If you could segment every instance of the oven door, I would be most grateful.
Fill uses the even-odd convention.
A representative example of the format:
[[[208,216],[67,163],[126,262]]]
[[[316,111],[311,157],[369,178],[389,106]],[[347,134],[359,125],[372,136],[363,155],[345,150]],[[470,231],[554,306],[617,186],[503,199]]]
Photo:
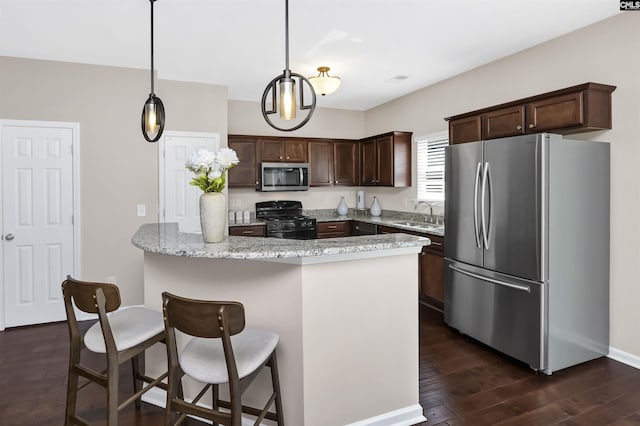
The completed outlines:
[[[308,227],[306,228],[294,228],[284,229],[270,230],[267,228],[266,236],[273,238],[293,239],[300,240],[308,240],[317,239],[317,227]]]

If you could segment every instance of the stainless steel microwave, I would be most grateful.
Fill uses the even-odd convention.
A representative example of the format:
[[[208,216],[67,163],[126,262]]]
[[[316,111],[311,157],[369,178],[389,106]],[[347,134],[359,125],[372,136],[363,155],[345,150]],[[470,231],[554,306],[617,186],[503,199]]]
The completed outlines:
[[[285,163],[263,162],[261,165],[261,180],[260,191],[304,191],[309,189],[309,163]]]

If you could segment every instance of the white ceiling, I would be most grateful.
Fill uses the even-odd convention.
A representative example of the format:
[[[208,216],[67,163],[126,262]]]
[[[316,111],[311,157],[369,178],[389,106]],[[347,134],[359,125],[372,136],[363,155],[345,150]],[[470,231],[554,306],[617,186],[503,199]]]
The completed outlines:
[[[619,2],[615,0],[315,0],[290,0],[290,70],[308,77],[317,74],[316,67],[323,65],[331,67],[330,74],[342,77],[342,85],[336,93],[318,99],[318,106],[359,110],[365,110],[450,77],[619,13]],[[227,85],[230,99],[259,101],[267,83],[284,70],[284,0],[158,0],[155,4],[155,65],[159,78]],[[147,0],[0,0],[0,55],[148,69],[150,65],[150,6]]]

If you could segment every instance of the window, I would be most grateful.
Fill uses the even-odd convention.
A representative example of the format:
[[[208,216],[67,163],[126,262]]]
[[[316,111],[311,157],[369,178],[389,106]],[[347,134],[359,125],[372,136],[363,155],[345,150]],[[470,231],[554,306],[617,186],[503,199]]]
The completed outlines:
[[[448,133],[440,133],[438,134],[417,138],[417,200],[440,201],[444,201],[444,176],[445,162],[444,149],[448,144]]]

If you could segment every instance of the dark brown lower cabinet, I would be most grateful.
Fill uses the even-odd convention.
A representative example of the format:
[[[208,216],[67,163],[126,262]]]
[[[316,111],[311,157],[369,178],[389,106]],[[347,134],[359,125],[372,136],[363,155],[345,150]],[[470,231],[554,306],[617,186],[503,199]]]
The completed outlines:
[[[342,237],[346,237],[350,235],[350,227],[348,221],[334,221],[330,222],[321,222],[317,223],[317,234],[318,239]]]
[[[233,226],[229,227],[229,235],[238,236],[261,237],[265,237],[265,226],[259,225],[248,225],[246,226]]]
[[[444,240],[441,236],[427,235],[431,240],[431,246],[425,246],[419,256],[419,264],[420,298],[422,302],[435,308],[442,311],[444,307]]]
[[[431,240],[431,245],[424,247],[419,255],[419,297],[422,302],[439,310],[442,311],[444,307],[444,238],[440,236],[429,234],[425,235]],[[386,226],[378,226],[378,233],[394,233],[403,232],[405,233],[424,236],[425,234],[410,231],[401,230],[397,228]]]

